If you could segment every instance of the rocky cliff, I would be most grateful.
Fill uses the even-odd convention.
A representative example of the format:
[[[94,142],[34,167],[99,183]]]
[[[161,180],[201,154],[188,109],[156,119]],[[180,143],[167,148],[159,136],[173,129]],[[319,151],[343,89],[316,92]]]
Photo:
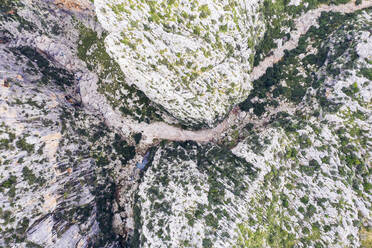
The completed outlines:
[[[371,111],[372,83],[372,2],[339,0],[189,1],[47,0],[4,0],[0,7],[0,247],[371,247],[371,176],[372,116]]]

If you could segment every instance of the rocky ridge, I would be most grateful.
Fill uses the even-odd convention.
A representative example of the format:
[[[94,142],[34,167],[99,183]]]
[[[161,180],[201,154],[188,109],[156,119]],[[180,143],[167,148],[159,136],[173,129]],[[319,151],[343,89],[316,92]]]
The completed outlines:
[[[107,54],[104,40],[110,35],[96,22],[93,4],[89,1],[47,1],[38,4],[29,1],[5,1],[0,14],[0,111],[1,115],[0,148],[0,199],[1,245],[15,247],[114,247],[127,246],[160,247],[167,245],[172,247],[281,246],[351,247],[368,246],[371,222],[370,173],[371,120],[370,105],[371,98],[370,9],[352,14],[322,13],[314,11],[320,17],[298,35],[292,37],[293,25],[291,20],[299,24],[302,16],[318,6],[305,0],[294,3],[264,1],[260,10],[266,23],[263,43],[256,43],[253,63],[259,72],[246,99],[216,129],[193,131],[174,126],[189,121],[169,115],[168,110],[154,103],[134,85],[127,85],[126,71]],[[320,8],[348,12],[370,6],[370,1],[363,1],[360,5],[350,4]],[[135,167],[145,153],[151,158],[143,171]],[[280,53],[287,43],[295,49]],[[171,142],[166,140],[194,140],[199,142]],[[275,60],[265,59],[274,50]],[[290,14],[281,15],[284,5]],[[146,153],[149,144],[155,146]],[[278,20],[282,26],[276,31]]]

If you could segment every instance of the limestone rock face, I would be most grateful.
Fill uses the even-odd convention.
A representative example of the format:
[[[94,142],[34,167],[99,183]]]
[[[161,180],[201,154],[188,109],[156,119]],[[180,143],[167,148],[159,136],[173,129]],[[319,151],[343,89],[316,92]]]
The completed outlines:
[[[170,0],[159,1],[111,0],[2,0],[0,6],[0,247],[88,248],[159,247],[371,247],[372,219],[371,178],[372,134],[372,8],[372,1],[306,0],[223,1],[211,0],[190,1]],[[246,98],[217,127],[203,130],[186,130],[190,127],[213,125],[242,97]],[[250,87],[248,76],[256,79]]]
[[[319,27],[310,29],[304,44],[305,49],[288,56],[287,61],[279,64],[277,69],[288,74],[301,71],[305,75],[314,74],[311,80],[311,86],[302,86],[308,90],[297,106],[288,105],[280,112],[271,112],[270,120],[263,126],[258,123],[252,123],[239,131],[241,139],[232,150],[216,145],[202,145],[192,142],[172,143],[161,145],[156,153],[152,167],[147,170],[139,187],[137,205],[139,214],[136,221],[141,224],[139,239],[142,247],[288,247],[295,245],[301,247],[319,246],[330,247],[368,247],[371,222],[370,172],[371,143],[371,107],[371,38],[370,27],[371,11],[347,17],[336,14],[322,14]],[[335,18],[339,18],[340,26],[329,32],[321,32],[328,29]],[[279,85],[294,82],[282,79]],[[232,140],[228,136],[226,144]]]
[[[30,1],[2,1],[0,12],[0,236],[0,247],[114,247],[118,244],[117,237],[111,232],[113,192],[113,184],[106,174],[115,164],[112,160],[101,160],[96,156],[105,152],[94,149],[94,144],[112,144],[112,141],[100,141],[109,137],[114,138],[114,134],[107,136],[107,129],[98,117],[81,109],[82,104],[78,92],[79,83],[83,84],[84,80],[95,81],[92,75],[76,55],[77,41],[80,33],[72,19],[90,22],[91,12],[71,12],[63,6],[56,5],[47,1],[35,4]],[[78,1],[88,5],[92,4],[88,1]]]
[[[98,19],[102,25],[109,33],[105,40],[106,49],[109,53],[119,64],[126,77],[126,83],[135,85],[152,100],[161,105],[172,115],[187,124],[204,124],[211,125],[226,115],[233,105],[239,103],[251,88],[249,73],[253,62],[254,46],[263,33],[264,28],[259,18],[258,1],[210,1],[137,1],[98,0],[94,2]]]

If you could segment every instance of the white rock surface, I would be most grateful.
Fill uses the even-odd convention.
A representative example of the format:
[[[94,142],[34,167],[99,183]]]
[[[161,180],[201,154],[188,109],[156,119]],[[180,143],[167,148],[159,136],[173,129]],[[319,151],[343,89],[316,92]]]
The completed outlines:
[[[252,87],[248,77],[253,60],[254,46],[263,33],[263,23],[259,20],[258,1],[235,1],[236,5],[230,5],[228,0],[215,2],[210,0],[198,1],[173,1],[173,4],[156,2],[144,2],[136,1],[126,2],[114,0],[96,0],[95,6],[98,19],[102,25],[109,33],[105,41],[107,51],[119,64],[125,75],[128,84],[134,84],[152,100],[161,105],[175,117],[187,123],[211,125],[226,115],[233,105],[239,103],[247,94]]]

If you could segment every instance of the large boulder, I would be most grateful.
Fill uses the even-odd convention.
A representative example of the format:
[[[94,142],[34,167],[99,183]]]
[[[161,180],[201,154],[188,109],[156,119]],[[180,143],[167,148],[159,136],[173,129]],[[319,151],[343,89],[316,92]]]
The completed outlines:
[[[186,1],[180,0],[158,1],[136,1],[96,0],[94,3],[98,19],[102,25],[109,33],[105,40],[106,49],[109,53],[119,64],[126,77],[126,83],[135,85],[152,100],[161,105],[172,115],[186,124],[204,124],[211,125],[226,115],[233,105],[243,100],[252,87],[248,77],[252,66],[254,55],[254,47],[264,29],[263,24],[258,15],[258,0],[252,1]]]

